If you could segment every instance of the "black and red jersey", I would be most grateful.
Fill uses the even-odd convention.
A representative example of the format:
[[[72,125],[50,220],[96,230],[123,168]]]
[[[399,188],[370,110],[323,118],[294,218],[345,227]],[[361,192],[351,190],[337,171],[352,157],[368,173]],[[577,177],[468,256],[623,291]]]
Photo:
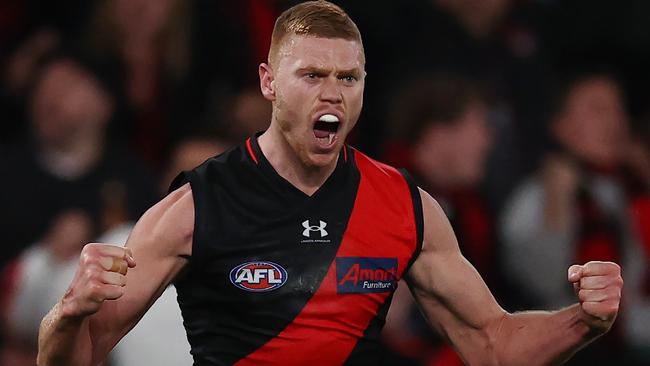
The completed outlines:
[[[320,189],[310,196],[297,189],[276,172],[261,152],[255,136],[240,146],[207,161],[197,168],[180,175],[172,185],[174,189],[186,182],[191,183],[196,215],[192,253],[187,270],[175,284],[195,365],[354,365],[374,363],[379,336],[397,282],[416,258],[421,248],[423,223],[420,196],[416,186],[398,170],[374,161],[349,146],[345,147],[339,157],[336,168]]]

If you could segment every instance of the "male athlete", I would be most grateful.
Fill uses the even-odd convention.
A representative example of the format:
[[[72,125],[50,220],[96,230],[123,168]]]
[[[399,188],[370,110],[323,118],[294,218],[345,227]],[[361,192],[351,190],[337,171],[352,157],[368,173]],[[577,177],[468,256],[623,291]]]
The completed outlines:
[[[462,256],[444,213],[429,195],[412,184],[405,174],[372,160],[343,143],[360,115],[365,78],[363,45],[357,27],[340,8],[324,1],[302,3],[284,12],[276,21],[268,62],[258,66],[262,93],[273,105],[272,123],[266,132],[180,176],[172,186],[173,191],[141,217],[124,248],[101,244],[88,244],[82,252],[78,271],[66,294],[41,323],[38,365],[94,365],[102,361],[113,347],[138,321],[167,286],[174,282],[196,365],[299,365],[377,364],[375,347],[397,281],[404,276],[432,327],[449,340],[468,365],[543,365],[560,363],[610,328],[617,314],[622,284],[619,267],[615,263],[593,262],[568,268],[568,279],[575,287],[580,302],[557,312],[506,313],[497,303],[475,269]]]

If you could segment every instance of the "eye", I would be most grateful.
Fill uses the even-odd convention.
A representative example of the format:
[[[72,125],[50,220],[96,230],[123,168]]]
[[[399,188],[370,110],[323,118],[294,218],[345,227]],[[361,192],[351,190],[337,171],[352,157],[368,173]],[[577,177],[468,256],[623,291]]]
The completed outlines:
[[[340,76],[339,79],[340,80],[347,84],[352,84],[357,81],[357,78],[355,76],[351,75],[343,75],[345,76]]]

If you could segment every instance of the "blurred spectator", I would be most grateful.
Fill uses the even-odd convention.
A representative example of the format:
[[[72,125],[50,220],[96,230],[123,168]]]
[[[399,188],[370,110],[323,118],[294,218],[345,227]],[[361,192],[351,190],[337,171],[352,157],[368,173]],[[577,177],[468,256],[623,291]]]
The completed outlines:
[[[159,169],[166,146],[181,124],[191,124],[198,119],[189,103],[186,83],[192,64],[191,36],[192,8],[194,2],[174,0],[101,0],[90,18],[81,43],[85,51],[95,59],[103,62],[104,66],[119,65],[122,72],[119,76],[123,88],[120,92],[134,118],[130,121],[120,121],[118,132],[129,140],[130,144],[151,167]]]
[[[259,86],[243,88],[241,91],[230,93],[225,96],[218,97],[214,94],[214,101],[209,107],[207,111],[207,117],[221,123],[208,127],[220,132],[220,134],[232,140],[237,141],[243,140],[252,135],[253,133],[266,130],[271,120],[271,106],[265,98],[260,93]]]
[[[60,34],[52,29],[43,28],[36,31],[25,39],[5,60],[0,60],[2,66],[0,78],[0,109],[6,122],[0,132],[0,144],[9,143],[12,138],[22,137],[27,133],[26,118],[24,111],[29,92],[33,85],[41,62],[60,42]]]
[[[166,193],[174,178],[183,171],[192,169],[200,164],[207,159],[223,152],[234,145],[227,141],[211,137],[202,136],[198,136],[183,138],[173,149],[165,170],[161,184],[161,192]]]
[[[4,83],[3,87],[10,96],[15,97],[26,95],[29,89],[32,85],[37,72],[37,68],[40,60],[55,48],[60,41],[59,33],[49,29],[44,28],[37,31],[24,41],[9,57],[4,72],[3,79]]]
[[[112,351],[109,357],[111,366],[133,366],[146,365],[169,366],[191,365],[193,361],[183,323],[181,312],[177,302],[177,294],[174,286],[169,286],[160,296],[135,327],[126,335],[121,340]],[[116,230],[112,230],[99,238],[97,242],[117,244],[123,247],[133,226],[125,225]],[[63,285],[68,286],[73,277],[71,276]],[[74,263],[69,266],[75,270],[78,266]]]
[[[115,366],[129,366],[150,365],[167,366],[190,365],[193,361],[189,352],[190,348],[184,328],[182,324],[183,320],[177,301],[177,294],[174,286],[170,286],[163,293],[135,327],[120,342],[111,353],[111,364]],[[202,136],[184,138],[173,148],[160,183],[161,193],[165,195],[173,179],[182,171],[192,169],[204,161],[223,152],[230,147],[230,143],[213,138]],[[114,243],[119,245],[125,243],[130,230],[129,226],[123,228],[112,236],[105,236],[97,241],[101,242]],[[64,284],[68,285],[72,277]],[[166,351],[160,353],[161,348]]]
[[[634,256],[635,244],[629,225],[623,188],[614,175],[623,160],[628,134],[628,122],[621,87],[615,78],[605,73],[588,73],[570,80],[560,94],[558,108],[550,124],[550,131],[557,144],[555,149],[547,153],[540,171],[530,177],[516,190],[503,213],[502,222],[504,269],[517,284],[518,290],[532,300],[531,306],[538,308],[559,308],[575,302],[576,298],[572,288],[567,282],[567,269],[571,264],[597,260],[615,261],[622,265],[626,280],[631,280],[626,266]],[[621,321],[613,331],[579,354],[570,364],[618,364],[624,355],[623,351]],[[627,309],[624,302],[621,318],[625,318]]]
[[[12,139],[24,137],[27,131],[23,110],[27,92],[35,75],[41,57],[58,44],[68,44],[81,34],[90,14],[95,6],[97,0],[67,0],[63,2],[53,2],[41,0],[2,0],[0,4],[0,108],[4,123],[0,132],[0,149],[4,143],[9,143]]]
[[[382,143],[391,138],[396,124],[386,109],[393,95],[390,91],[395,82],[423,73],[440,72],[454,72],[480,81],[485,87],[489,108],[490,122],[495,142],[488,164],[486,182],[493,194],[488,205],[497,209],[515,181],[534,163],[542,148],[538,136],[545,117],[546,95],[545,76],[547,72],[541,60],[542,45],[537,34],[536,25],[527,14],[533,9],[540,19],[539,2],[520,2],[508,0],[485,1],[481,0],[429,0],[402,2],[378,0],[373,2],[371,11],[366,3],[354,1],[342,2],[364,32],[364,43],[368,59],[365,104],[359,125],[363,132],[357,131],[364,148],[372,153],[386,147]]]
[[[202,102],[194,109],[201,110],[203,127],[220,132],[230,138],[239,139],[249,137],[252,133],[265,129],[270,121],[271,106],[260,94],[257,70],[260,63],[267,61],[271,35],[275,20],[279,14],[300,0],[251,0],[229,1],[196,0],[193,27],[195,34],[193,41],[195,54],[191,80],[192,88],[188,91],[193,100]]]
[[[488,107],[485,96],[477,83],[468,78],[452,74],[438,74],[433,76],[418,77],[405,87],[401,97],[396,100],[393,120],[403,127],[407,143],[403,144],[407,154],[405,161],[399,161],[400,157],[386,157],[390,161],[395,161],[398,165],[410,167],[420,186],[432,195],[441,205],[450,219],[460,243],[464,255],[476,266],[480,273],[489,278],[494,270],[494,236],[492,230],[491,215],[485,206],[480,186],[485,175],[487,157],[493,145],[493,137],[488,121]]]
[[[3,310],[10,312],[8,306],[19,283],[17,282],[22,271],[48,271],[54,263],[64,262],[78,253],[82,245],[102,232],[141,215],[157,198],[155,187],[149,177],[139,165],[123,151],[113,148],[105,139],[105,130],[113,112],[113,100],[96,77],[76,59],[58,55],[46,62],[38,74],[28,105],[32,137],[0,158],[0,166],[9,173],[0,183],[0,220],[3,224],[3,249],[0,263],[3,287],[1,303],[5,306]],[[21,338],[21,328],[37,325],[39,320],[8,316],[8,327],[1,335],[7,337],[6,355],[15,359],[9,364],[15,364],[23,355],[29,358],[35,338]],[[37,246],[31,260],[16,261],[10,266],[5,265],[37,242],[52,252],[50,259],[43,257]],[[39,311],[39,304],[30,304],[29,308]]]
[[[57,217],[41,243],[36,243],[22,254],[14,263],[9,276],[5,275],[10,291],[3,292],[3,332],[7,343],[0,351],[0,365],[29,366],[34,364],[37,351],[36,342],[40,321],[53,305],[61,298],[73,276],[77,265],[80,248],[91,240],[92,223],[83,211],[68,211]]]
[[[92,237],[122,222],[139,217],[157,198],[155,187],[150,178],[136,161],[122,150],[115,148],[106,140],[105,131],[113,112],[114,101],[96,77],[78,61],[66,56],[55,56],[42,68],[28,104],[32,136],[0,159],[0,165],[8,174],[0,183],[0,221],[4,224],[3,249],[0,259],[0,268],[34,242],[42,240],[48,232],[56,232],[61,218],[71,211],[79,212],[87,217],[91,224],[90,232]]]
[[[62,297],[75,273],[81,247],[93,238],[90,230],[92,225],[84,213],[71,211],[61,216],[51,232],[39,243],[24,253],[16,263],[12,278],[13,286],[12,296],[5,298],[4,314],[9,343],[0,356],[0,364],[23,365],[33,365],[36,354],[36,342],[40,321],[54,304]],[[138,324],[116,347],[110,356],[112,366],[135,366],[147,364],[165,366],[188,365],[192,363],[181,315],[176,300],[176,290],[169,286]],[[170,182],[180,171],[193,168],[208,158],[223,152],[229,145],[209,138],[202,137],[186,139],[179,143],[171,156],[162,183],[162,195],[166,192]],[[124,245],[133,226],[133,222],[124,222],[120,225],[114,226],[95,240],[102,242]],[[161,346],[166,352],[160,352]]]
[[[434,76],[417,78],[414,82],[407,84],[400,98],[396,100],[394,119],[396,123],[403,126],[410,146],[406,160],[400,164],[410,166],[418,184],[437,200],[449,218],[458,240],[462,253],[480,272],[495,293],[499,293],[499,284],[494,228],[491,215],[479,190],[479,185],[484,177],[487,157],[492,145],[492,136],[488,124],[487,106],[485,98],[477,84],[469,79],[455,75],[440,74]],[[433,365],[463,364],[449,347],[444,346],[428,328],[427,322],[421,317],[411,297],[404,290],[403,285],[394,297],[385,331],[386,341],[399,352],[424,364]]]
[[[633,267],[626,268],[628,296],[625,300],[628,310],[625,317],[626,328],[630,345],[639,365],[650,363],[650,312],[650,113],[641,120],[629,146],[629,153],[627,161],[627,178],[630,212],[632,223],[639,236],[640,247],[638,253],[638,261],[633,262]]]

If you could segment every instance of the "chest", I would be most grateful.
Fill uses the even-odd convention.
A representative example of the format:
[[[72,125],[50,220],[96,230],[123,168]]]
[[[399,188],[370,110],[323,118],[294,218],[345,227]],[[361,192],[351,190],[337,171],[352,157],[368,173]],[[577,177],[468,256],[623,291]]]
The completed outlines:
[[[389,197],[361,180],[353,184],[341,185],[304,200],[283,200],[269,192],[256,193],[255,189],[249,189],[247,194],[234,194],[217,189],[210,197],[204,216],[210,219],[208,234],[199,238],[194,248],[201,248],[198,253],[204,278],[210,282],[205,284],[218,293],[220,302],[243,308],[257,308],[262,305],[299,311],[308,301],[316,296],[326,302],[339,302],[353,296],[366,301],[369,309],[374,308],[393,292],[413,254],[415,246],[415,221],[406,208],[410,205],[410,197]]]

